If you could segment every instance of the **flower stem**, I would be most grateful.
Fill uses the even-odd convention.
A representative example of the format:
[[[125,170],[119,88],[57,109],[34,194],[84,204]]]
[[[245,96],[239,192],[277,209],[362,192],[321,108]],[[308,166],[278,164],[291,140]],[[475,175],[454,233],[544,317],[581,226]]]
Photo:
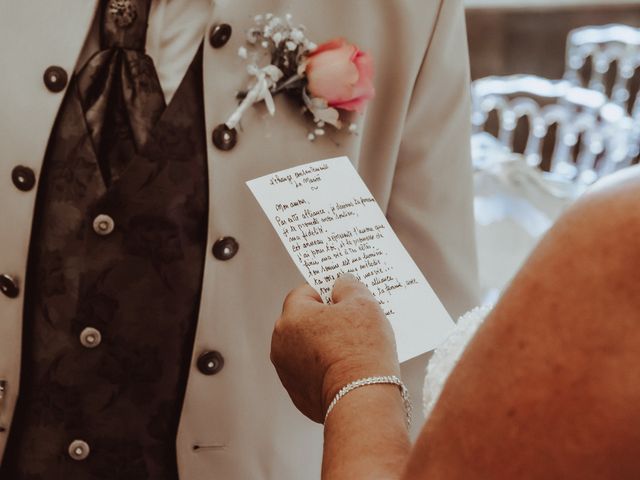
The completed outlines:
[[[290,77],[271,91],[272,95],[275,95],[285,90],[293,87],[297,83],[304,79],[304,75],[297,74]]]

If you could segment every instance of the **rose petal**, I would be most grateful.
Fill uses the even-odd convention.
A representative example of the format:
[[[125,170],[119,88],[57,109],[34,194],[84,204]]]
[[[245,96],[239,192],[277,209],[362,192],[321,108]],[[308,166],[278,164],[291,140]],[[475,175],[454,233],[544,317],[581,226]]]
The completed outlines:
[[[335,101],[330,104],[335,108],[350,111],[355,111],[362,113],[367,102],[375,96],[375,90],[372,80],[374,72],[373,60],[370,55],[363,52],[358,51],[354,59],[354,62],[359,72],[359,78],[352,91],[353,98],[342,101]]]
[[[367,52],[358,51],[357,55],[354,61],[359,71],[361,77],[364,76],[368,78],[368,79],[372,79],[374,75],[374,66],[373,59]]]
[[[374,97],[375,92],[372,80],[373,76],[373,63],[371,58],[367,55],[363,54],[356,59],[356,63],[359,73],[359,77],[358,82],[354,85],[353,96],[369,99]]]
[[[327,50],[320,54],[309,58],[307,69],[308,86],[310,93],[315,96],[325,98],[329,103],[338,101],[345,101],[354,97],[353,88],[357,84],[359,77],[358,69],[356,65],[350,61],[356,49],[354,46],[345,44],[338,48],[331,50]]]
[[[343,102],[333,103],[330,105],[334,108],[341,110],[350,111],[354,111],[358,113],[363,113],[365,107],[368,99],[356,98],[351,100]]]
[[[340,48],[347,43],[343,38],[338,37],[330,40],[318,46],[309,54],[309,58],[319,54],[326,51]]]
[[[308,80],[308,89],[313,96],[324,98],[331,107],[352,111],[362,112],[366,104],[375,94],[373,82],[374,69],[372,57],[366,53],[361,51],[354,45],[348,43],[342,38],[335,38],[317,47],[307,58],[308,65],[306,69]]]

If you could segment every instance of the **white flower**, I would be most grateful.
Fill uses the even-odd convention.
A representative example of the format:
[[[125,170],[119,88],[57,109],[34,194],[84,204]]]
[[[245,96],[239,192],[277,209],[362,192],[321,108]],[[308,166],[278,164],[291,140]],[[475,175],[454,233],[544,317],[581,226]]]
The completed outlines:
[[[280,17],[272,17],[268,24],[270,28],[274,29],[282,25],[282,21]]]
[[[304,81],[309,53],[318,47],[315,43],[306,38],[306,28],[302,25],[292,25],[293,16],[289,13],[281,17],[269,13],[254,16],[255,25],[246,32],[247,45],[254,45],[253,49],[247,49],[244,45],[238,49],[238,56],[248,62],[247,71],[252,79],[239,105],[226,122],[227,128],[236,128],[244,114],[251,106],[263,101],[269,114],[273,116],[276,110],[273,95],[286,91],[293,93],[301,92],[304,106],[300,108],[302,116],[311,113],[315,128],[306,135],[311,142],[327,134],[326,126],[330,125],[338,129],[342,128],[339,111],[322,98],[312,97],[304,86]],[[352,133],[357,133],[357,125],[351,124],[348,129]],[[269,66],[258,67],[268,55]],[[284,79],[284,72],[274,65],[279,65],[289,73]]]
[[[298,30],[297,28],[292,30],[290,34],[290,38],[294,41],[299,44],[303,42],[305,39],[304,33],[299,29]]]
[[[326,101],[317,97],[313,98],[310,98],[305,88],[302,93],[304,103],[313,116],[316,123],[323,122],[333,126],[339,130],[342,126],[342,125],[339,119],[339,112],[334,107],[329,107]]]

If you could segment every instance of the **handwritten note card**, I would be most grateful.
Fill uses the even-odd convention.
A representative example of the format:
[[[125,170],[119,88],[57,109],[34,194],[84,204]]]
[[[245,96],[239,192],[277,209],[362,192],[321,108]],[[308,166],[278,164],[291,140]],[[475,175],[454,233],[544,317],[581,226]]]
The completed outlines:
[[[369,288],[381,305],[394,329],[400,361],[404,361],[435,348],[450,332],[454,324],[428,283],[391,228],[383,213],[347,157],[341,157],[307,164],[272,174],[247,182],[249,187],[268,217],[290,255],[309,284],[315,288],[326,303],[330,302],[333,283],[339,274],[345,272],[352,273]]]

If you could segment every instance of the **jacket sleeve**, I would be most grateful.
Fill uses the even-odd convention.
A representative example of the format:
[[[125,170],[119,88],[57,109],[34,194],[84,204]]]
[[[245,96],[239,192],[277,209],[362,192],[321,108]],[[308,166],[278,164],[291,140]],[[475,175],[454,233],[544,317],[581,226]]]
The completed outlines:
[[[470,112],[468,48],[462,0],[441,0],[439,12],[413,92],[403,132],[387,215],[391,224],[454,320],[478,303],[478,280],[474,230],[472,176],[470,153]],[[424,382],[427,354],[403,364],[403,377],[408,384],[414,400],[416,417],[421,413],[422,386]],[[420,418],[416,418],[415,425],[421,426]]]

